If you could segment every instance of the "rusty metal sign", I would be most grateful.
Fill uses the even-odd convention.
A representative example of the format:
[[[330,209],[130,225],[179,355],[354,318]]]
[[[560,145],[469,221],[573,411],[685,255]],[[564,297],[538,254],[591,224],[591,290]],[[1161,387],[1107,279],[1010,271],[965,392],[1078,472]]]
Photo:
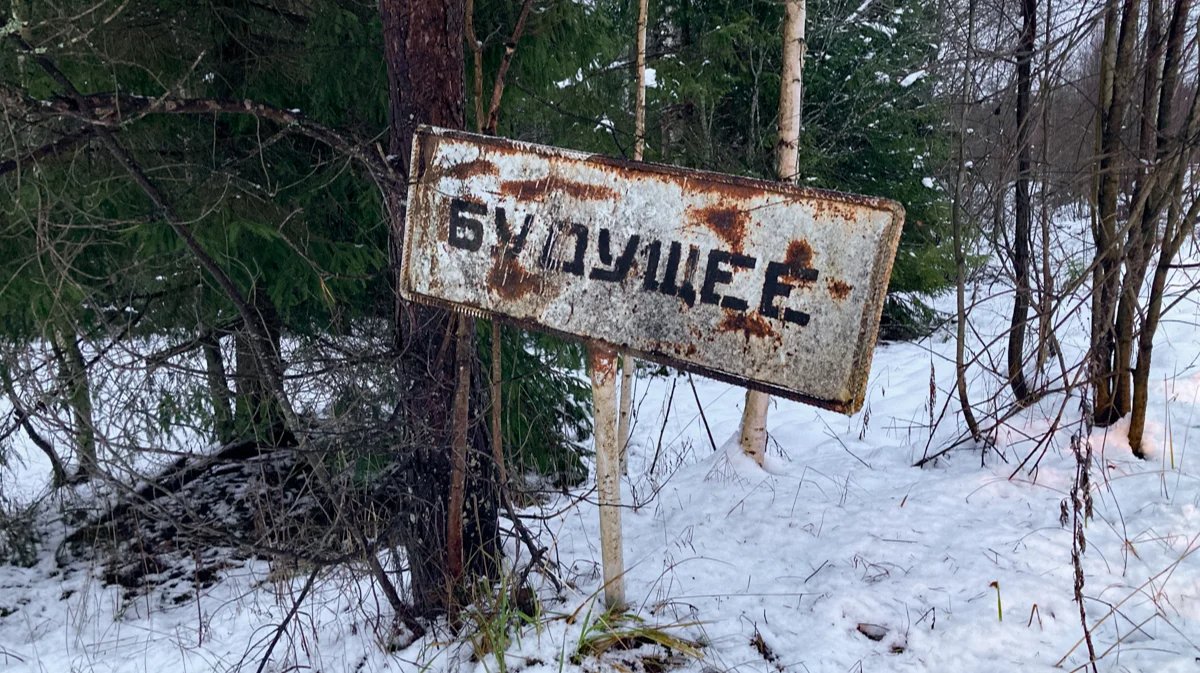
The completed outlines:
[[[885,293],[903,221],[903,207],[892,201],[613,158],[423,126],[414,139],[400,290],[405,299],[503,318],[525,327],[603,343],[647,359],[837,411],[852,413],[861,406]]]

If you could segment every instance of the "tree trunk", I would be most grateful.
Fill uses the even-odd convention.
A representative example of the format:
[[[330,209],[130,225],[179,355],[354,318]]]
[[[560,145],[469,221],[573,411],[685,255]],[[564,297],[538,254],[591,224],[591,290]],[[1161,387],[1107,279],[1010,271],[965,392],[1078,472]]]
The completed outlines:
[[[1132,200],[1137,209],[1129,213],[1128,231],[1124,254],[1124,272],[1114,328],[1116,346],[1114,368],[1117,374],[1114,387],[1114,406],[1121,415],[1129,413],[1132,403],[1131,376],[1135,325],[1140,305],[1140,294],[1156,238],[1162,197],[1147,194],[1158,190],[1155,186],[1158,133],[1159,90],[1163,65],[1162,7],[1159,0],[1149,0],[1145,61],[1139,69],[1144,73],[1141,103],[1137,174]]]
[[[1007,350],[1007,376],[1017,404],[1023,406],[1031,402],[1031,393],[1024,372],[1024,349],[1028,312],[1031,302],[1031,295],[1029,271],[1030,263],[1031,219],[1030,188],[1032,167],[1030,147],[1031,129],[1030,104],[1032,76],[1031,67],[1036,31],[1037,0],[1021,0],[1022,29],[1017,52],[1017,94],[1016,107],[1017,179],[1015,183],[1015,219],[1012,256],[1016,289]]]
[[[230,393],[225,371],[225,364],[218,335],[207,329],[200,339],[206,365],[206,379],[210,400],[213,410],[213,432],[215,440],[221,444],[228,444],[236,438],[233,411],[230,402]]]
[[[47,457],[51,465],[53,478],[52,484],[56,488],[66,485],[70,480],[68,474],[61,458],[53,445],[42,436],[33,425],[29,414],[19,397],[9,371],[7,363],[0,361],[0,386],[8,398],[17,422],[26,433],[30,439]]]
[[[503,401],[502,372],[502,341],[503,329],[500,321],[492,320],[490,324],[491,328],[490,352],[491,358],[489,377],[490,417],[490,430],[493,461],[496,466],[500,489],[503,497],[508,498],[509,481],[505,459],[502,424]]]
[[[501,498],[508,504],[508,477],[505,460],[502,416],[503,411],[502,364],[502,327],[500,322],[494,318],[490,322],[490,340],[489,401],[490,438],[492,457],[496,470]],[[465,36],[473,58],[472,78],[473,82],[473,103],[476,133],[484,133],[487,120],[484,113],[483,96],[483,44],[479,40],[474,27],[474,0],[466,0],[464,19]],[[495,86],[503,87],[503,82],[498,79]]]
[[[1157,266],[1152,281],[1151,290],[1144,323],[1139,333],[1137,361],[1132,373],[1133,385],[1131,399],[1131,411],[1128,435],[1131,451],[1137,458],[1145,458],[1143,442],[1148,396],[1150,366],[1152,361],[1153,339],[1161,316],[1164,293],[1168,274],[1167,264],[1173,255],[1167,255],[1168,242],[1164,241],[1161,256],[1167,258],[1167,263],[1160,262]]]
[[[98,461],[90,382],[85,361],[74,333],[60,330],[55,333],[54,349],[59,363],[60,382],[63,387],[66,401],[72,415],[72,434],[79,460],[78,476],[82,479],[89,479],[98,473]]]
[[[261,279],[251,287],[246,300],[253,311],[252,317],[258,325],[241,325],[235,336],[235,435],[240,438],[251,439],[265,446],[279,445],[287,437],[285,420],[274,382],[282,381],[281,346],[281,321]]]
[[[464,29],[468,47],[472,54],[472,73],[473,107],[476,133],[483,133],[486,122],[483,99],[483,44],[478,38],[474,25],[474,18],[475,6],[474,0],[465,0],[464,21]]]
[[[615,465],[611,462],[620,458],[611,450],[618,447],[612,422],[616,409],[615,388],[616,354],[604,347],[588,347],[593,397],[594,416],[596,420],[594,428],[598,499],[600,512],[600,530],[605,603],[609,608],[622,609],[625,604],[620,482],[619,464]]]
[[[1117,223],[1122,143],[1121,132],[1132,86],[1133,56],[1139,0],[1123,0],[1119,13],[1116,0],[1110,0],[1106,9],[1101,67],[1101,88],[1098,131],[1098,166],[1096,199],[1097,217],[1093,233],[1096,249],[1093,270],[1091,347],[1090,362],[1094,392],[1092,421],[1101,426],[1111,425],[1123,415],[1117,403],[1118,377],[1130,375],[1117,369],[1116,352],[1115,314],[1119,298],[1122,249]]]
[[[966,378],[965,348],[966,330],[966,304],[965,300],[966,278],[966,265],[963,235],[963,184],[966,172],[965,148],[966,136],[966,114],[974,87],[971,61],[974,39],[976,0],[970,0],[968,11],[967,44],[963,67],[963,94],[960,102],[962,106],[957,137],[957,162],[951,220],[956,272],[956,345],[955,352],[956,374],[956,386],[963,417],[972,439],[977,442],[982,436],[971,406]]]
[[[455,386],[451,417],[451,480],[448,498],[447,544],[448,566],[446,588],[448,604],[452,617],[457,609],[456,590],[463,574],[464,562],[463,526],[467,465],[467,456],[471,373],[475,330],[473,318],[461,315],[457,319],[455,350]]]
[[[1182,178],[1174,192],[1173,201],[1153,278],[1145,319],[1138,336],[1138,358],[1132,373],[1133,387],[1130,424],[1128,434],[1131,450],[1136,457],[1145,458],[1143,438],[1148,399],[1150,366],[1152,361],[1153,339],[1164,309],[1163,304],[1167,279],[1172,262],[1187,239],[1200,212],[1200,200],[1193,200],[1186,214],[1180,218],[1183,208]],[[1187,161],[1180,161],[1180,178],[1186,169]],[[1196,93],[1196,100],[1200,103],[1200,92]]]
[[[1158,149],[1155,169],[1167,174],[1169,180],[1160,177],[1158,185],[1168,199],[1160,249],[1156,264],[1144,319],[1138,334],[1137,358],[1132,374],[1131,414],[1128,436],[1131,449],[1136,457],[1145,457],[1143,438],[1150,383],[1149,379],[1154,337],[1164,309],[1163,304],[1167,279],[1171,265],[1185,242],[1191,236],[1200,212],[1200,200],[1193,195],[1189,206],[1184,204],[1184,184],[1188,171],[1193,139],[1200,130],[1200,91],[1194,92],[1184,127],[1172,143],[1163,142],[1163,136],[1170,122],[1176,84],[1180,71],[1186,21],[1190,16],[1190,0],[1176,3],[1167,36],[1160,88],[1157,125]]]
[[[1043,376],[1047,359],[1054,349],[1053,316],[1055,301],[1055,273],[1051,261],[1051,235],[1049,187],[1050,183],[1049,138],[1051,134],[1049,113],[1053,103],[1053,91],[1050,83],[1053,34],[1053,0],[1045,0],[1043,13],[1045,20],[1043,38],[1047,46],[1044,52],[1040,81],[1042,142],[1041,147],[1041,173],[1039,218],[1041,247],[1041,284],[1039,291],[1037,312],[1038,320],[1038,336],[1035,369],[1037,377]]]
[[[637,27],[635,68],[636,72],[635,103],[635,142],[633,160],[642,161],[644,157],[645,139],[646,77],[646,38],[648,11],[648,0],[639,0],[639,9]],[[620,444],[620,472],[627,475],[628,448],[632,410],[633,384],[636,367],[635,359],[630,354],[623,354],[621,362],[622,377],[621,382],[618,432],[617,437]]]
[[[786,0],[783,30],[783,48],[778,141],[776,147],[776,178],[783,181],[795,182],[797,177],[799,139],[802,120],[804,59],[806,50],[805,28],[806,14],[806,0]],[[767,439],[766,424],[770,396],[757,391],[747,391],[739,440],[742,451],[761,466],[764,459]]]
[[[451,409],[455,390],[457,356],[440,345],[451,342],[456,321],[444,310],[408,304],[397,298],[396,313],[397,366],[401,387],[407,394],[401,405],[401,419],[413,442],[399,448],[406,491],[404,526],[399,535],[407,551],[414,612],[427,616],[442,614],[448,609],[446,585],[449,556],[446,537],[450,486]],[[379,0],[389,89],[389,153],[396,169],[407,179],[412,140],[418,123],[460,129],[464,127],[464,56],[462,47],[465,13],[463,1],[425,2],[418,0]],[[499,554],[495,468],[488,446],[485,423],[477,423],[482,407],[480,395],[471,395],[462,528],[462,574],[457,587],[466,586],[474,577],[493,575]],[[392,224],[391,248],[393,269],[396,273],[404,234],[404,193],[388,193],[386,204]],[[472,375],[478,369],[471,351]]]

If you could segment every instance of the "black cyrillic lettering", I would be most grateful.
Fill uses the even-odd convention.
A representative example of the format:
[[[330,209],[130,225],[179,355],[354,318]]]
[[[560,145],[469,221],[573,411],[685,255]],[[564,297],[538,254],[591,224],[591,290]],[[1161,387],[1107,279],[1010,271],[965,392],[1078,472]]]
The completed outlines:
[[[495,216],[496,222],[497,236],[499,243],[498,248],[502,248],[505,255],[514,258],[518,257],[522,251],[534,218],[533,214],[526,214],[520,229],[515,235],[508,225],[505,208],[497,207]]]
[[[612,265],[611,236],[611,231],[607,228],[600,228],[598,235],[598,246],[597,251],[601,264],[608,266]]]
[[[648,245],[647,252],[647,261],[643,284],[644,289],[650,291],[654,291],[658,289],[659,285],[657,278],[658,267],[661,255],[661,241],[655,240]]]
[[[484,204],[476,203],[457,198],[451,199],[450,222],[448,237],[448,241],[452,246],[474,252],[480,249],[482,241],[483,222],[467,215],[486,216],[487,208]]]
[[[768,263],[761,298],[759,312],[769,318],[779,318],[779,311],[774,302],[777,297],[785,298],[790,294],[792,287],[788,284],[780,282],[780,276],[787,272],[789,266],[773,261]]]
[[[559,223],[552,231],[552,235],[548,237],[543,249],[541,257],[541,265],[548,269],[558,269],[577,276],[582,276],[584,272],[584,259],[586,252],[588,240],[588,231],[585,225],[573,222]],[[570,261],[559,261],[554,254],[561,236],[565,234],[575,237],[575,241],[573,257]]]
[[[697,246],[689,246],[689,251],[685,263],[682,281],[677,294],[689,307],[694,306],[696,299],[696,294],[693,281],[698,265],[700,251]]]
[[[771,318],[780,318],[779,308],[774,301],[778,298],[788,298],[794,286],[783,278],[794,278],[801,282],[817,280],[819,274],[817,270],[805,267],[799,268],[779,262],[770,262],[767,266],[759,310],[762,315]],[[784,307],[782,319],[801,326],[807,325],[810,319],[809,314]]]
[[[798,311],[785,307],[783,314],[784,320],[798,325],[802,327],[807,325],[810,320],[810,315],[802,311]]]
[[[718,305],[721,297],[715,291],[715,286],[719,284],[727,284],[732,281],[732,272],[721,268],[721,264],[728,264],[730,253],[716,249],[709,252],[704,280],[701,287],[700,298],[701,303]]]
[[[678,292],[677,277],[682,248],[680,242],[671,242],[669,247],[667,260],[665,270],[665,276],[659,290],[664,294],[675,296]]]
[[[757,259],[743,254],[735,253],[730,256],[729,262],[731,266],[737,269],[749,270],[755,268]],[[749,306],[748,302],[744,299],[731,295],[725,295],[722,299],[720,307],[735,310],[742,311],[746,311]]]
[[[627,242],[623,251],[614,264],[611,246],[611,234],[608,228],[604,228],[599,231],[598,244],[598,252],[602,265],[612,265],[613,269],[593,268],[588,277],[592,279],[613,282],[621,282],[627,275],[632,265],[640,238],[637,234],[632,235]]]
[[[713,249],[709,254],[704,280],[701,288],[700,301],[730,309],[744,311],[748,308],[748,304],[745,300],[735,296],[729,295],[723,297],[716,292],[716,285],[724,285],[732,282],[732,272],[721,267],[726,264],[734,268],[747,270],[755,268],[757,260],[750,256]]]

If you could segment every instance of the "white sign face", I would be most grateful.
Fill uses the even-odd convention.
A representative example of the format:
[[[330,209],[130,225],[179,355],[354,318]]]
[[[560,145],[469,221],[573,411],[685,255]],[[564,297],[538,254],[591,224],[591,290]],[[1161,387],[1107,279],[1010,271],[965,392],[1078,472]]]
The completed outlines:
[[[861,406],[887,284],[903,222],[903,208],[895,202],[653,164],[638,163],[425,126],[414,139],[400,290],[404,298],[507,319],[521,326],[599,342],[660,362],[792,399],[850,414]]]

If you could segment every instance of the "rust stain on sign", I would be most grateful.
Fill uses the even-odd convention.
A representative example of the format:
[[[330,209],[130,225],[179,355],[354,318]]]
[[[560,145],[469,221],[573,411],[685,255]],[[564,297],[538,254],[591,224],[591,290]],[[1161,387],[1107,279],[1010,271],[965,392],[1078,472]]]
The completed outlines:
[[[694,210],[690,213],[693,220],[708,228],[725,242],[731,251],[741,253],[749,219],[748,213],[736,206],[719,204]]]
[[[502,255],[494,263],[488,275],[488,286],[494,289],[500,297],[510,300],[518,300],[531,293],[537,292],[540,286],[540,276],[529,272],[511,257]]]
[[[719,331],[741,331],[748,341],[752,336],[760,338],[775,336],[774,332],[767,320],[760,315],[734,312],[727,313],[718,326]]]
[[[609,200],[618,198],[617,192],[604,186],[575,182],[551,175],[543,179],[532,179],[505,181],[501,184],[500,193],[507,196],[511,196],[520,201],[529,200],[539,200],[545,198],[549,194],[565,194],[579,199],[590,200]]]
[[[446,174],[451,177],[463,179],[478,175],[497,175],[500,169],[492,162],[480,159],[476,159],[458,164],[450,168]]]
[[[785,264],[799,268],[811,268],[813,259],[813,252],[811,247],[805,239],[799,239],[789,243],[784,260]]]
[[[836,279],[827,280],[827,285],[830,295],[836,300],[843,300],[848,297],[853,288],[843,281]]]
[[[502,318],[531,329],[546,330],[634,352],[642,357],[849,414],[861,406],[886,287],[903,219],[903,210],[896,202],[658,165],[638,163],[423,126],[414,141],[400,290],[406,298]]]

